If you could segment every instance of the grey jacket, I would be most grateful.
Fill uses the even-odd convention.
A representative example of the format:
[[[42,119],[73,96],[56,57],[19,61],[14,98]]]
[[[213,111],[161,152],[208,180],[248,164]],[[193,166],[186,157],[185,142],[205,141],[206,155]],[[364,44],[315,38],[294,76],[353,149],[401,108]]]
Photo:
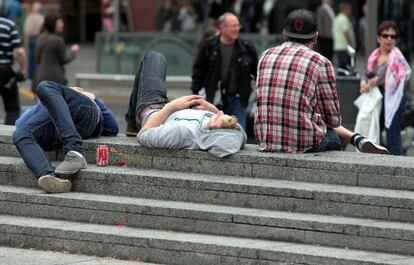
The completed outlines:
[[[36,74],[35,75],[35,80],[33,83],[33,88],[36,88],[40,81],[47,80],[57,82],[57,83],[67,85],[67,80],[65,76],[65,72],[64,65],[70,62],[76,57],[75,53],[70,51],[66,46],[64,41],[62,37],[56,34],[52,34],[45,32],[40,35],[37,41],[36,46],[36,61],[38,65]]]

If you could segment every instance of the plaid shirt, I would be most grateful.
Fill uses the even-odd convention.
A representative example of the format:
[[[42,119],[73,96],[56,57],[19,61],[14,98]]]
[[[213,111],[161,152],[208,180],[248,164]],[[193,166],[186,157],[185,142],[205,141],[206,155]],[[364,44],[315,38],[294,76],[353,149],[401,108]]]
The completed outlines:
[[[268,49],[261,56],[258,67],[257,86],[257,100],[258,108],[255,115],[255,134],[261,151],[282,152],[304,152],[319,145],[321,139],[326,133],[327,127],[332,128],[340,126],[341,118],[335,82],[335,76],[332,64],[329,60],[304,45],[297,43],[287,42],[279,46]]]

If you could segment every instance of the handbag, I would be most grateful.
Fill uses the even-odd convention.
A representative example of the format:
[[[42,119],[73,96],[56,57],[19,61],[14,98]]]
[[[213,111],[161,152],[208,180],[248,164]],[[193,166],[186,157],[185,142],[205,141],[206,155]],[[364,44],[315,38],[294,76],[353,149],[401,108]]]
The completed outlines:
[[[361,94],[354,102],[354,105],[359,109],[358,114],[356,120],[355,127],[354,131],[366,136],[379,145],[380,139],[380,120],[379,122],[382,106],[382,99],[383,97],[378,87],[373,87],[366,93]]]

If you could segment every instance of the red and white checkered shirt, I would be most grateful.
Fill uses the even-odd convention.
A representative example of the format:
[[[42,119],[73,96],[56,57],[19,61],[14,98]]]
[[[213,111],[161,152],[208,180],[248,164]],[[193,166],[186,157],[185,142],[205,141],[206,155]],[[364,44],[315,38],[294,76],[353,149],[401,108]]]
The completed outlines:
[[[340,126],[341,120],[338,98],[336,88],[334,70],[331,61],[300,43],[287,42],[279,46],[268,49],[261,56],[258,67],[257,86],[257,100],[258,108],[255,115],[255,134],[261,151],[280,152],[305,152],[318,145],[321,139],[326,133],[327,127],[332,128]]]

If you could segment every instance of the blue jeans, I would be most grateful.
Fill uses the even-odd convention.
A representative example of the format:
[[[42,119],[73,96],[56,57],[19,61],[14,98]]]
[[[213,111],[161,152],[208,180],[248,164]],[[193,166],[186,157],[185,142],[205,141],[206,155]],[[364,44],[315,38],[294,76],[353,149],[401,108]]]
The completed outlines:
[[[43,81],[39,84],[37,94],[39,99],[45,107],[32,115],[26,123],[17,128],[13,135],[13,141],[25,163],[32,172],[38,177],[54,172],[54,168],[48,160],[43,150],[50,150],[63,144],[65,154],[71,150],[83,153],[82,143],[82,139],[98,136],[102,130],[100,120],[102,120],[100,111],[95,103],[87,97],[63,85],[48,81]]]
[[[317,146],[307,151],[308,152],[321,152],[326,151],[341,150],[342,148],[342,140],[333,129],[328,128],[327,131],[326,135],[322,138],[320,143],[319,146]]]
[[[407,96],[405,92],[404,93],[400,103],[399,107],[394,116],[392,120],[391,124],[389,128],[385,128],[384,105],[381,112],[380,123],[380,131],[386,130],[387,140],[387,146],[386,146],[389,151],[391,155],[403,155],[403,151],[402,142],[401,132],[403,128],[403,116],[406,109]],[[384,103],[384,98],[383,101]]]
[[[224,96],[224,113],[225,113],[229,115],[233,115],[237,117],[238,122],[246,132],[247,114],[247,113],[245,109],[242,105],[239,97],[235,95],[226,95],[228,96]]]
[[[150,52],[144,56],[136,73],[132,92],[129,101],[129,106],[126,114],[125,115],[125,119],[128,124],[137,126],[139,127],[141,122],[138,117],[141,112],[147,107],[154,104],[164,104],[168,102],[167,93],[165,84],[166,76],[166,68],[167,66],[165,57],[161,54],[157,52]]]

